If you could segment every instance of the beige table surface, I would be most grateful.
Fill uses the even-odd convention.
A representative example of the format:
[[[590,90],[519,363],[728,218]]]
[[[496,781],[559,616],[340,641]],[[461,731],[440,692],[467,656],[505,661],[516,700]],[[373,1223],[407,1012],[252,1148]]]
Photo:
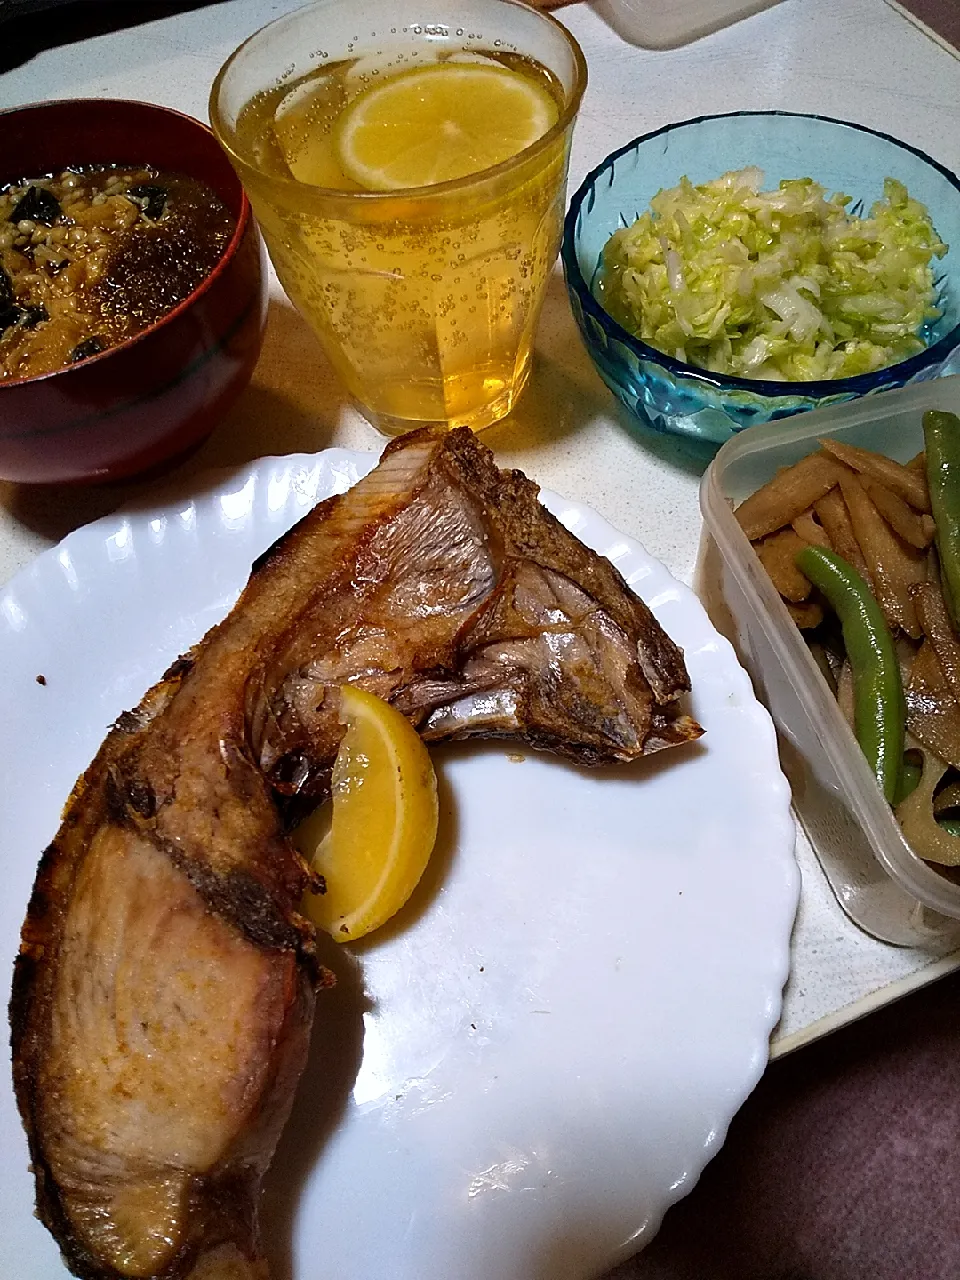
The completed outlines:
[[[775,6],[683,48],[654,52],[627,45],[585,3],[565,7],[560,14],[586,50],[591,78],[573,148],[570,189],[616,145],[671,121],[711,112],[766,108],[819,112],[891,131],[960,171],[960,61],[883,0],[784,0]],[[581,349],[558,268],[543,315],[532,384],[514,417],[484,434],[502,464],[519,466],[547,487],[589,504],[623,531],[638,538],[682,580],[691,581],[700,531],[697,486],[706,458],[696,448],[673,439],[639,433],[620,412]],[[42,51],[0,75],[0,108],[38,99],[75,96],[135,97],[164,103],[205,119],[207,89],[223,57],[248,33],[294,3],[265,0],[230,0]],[[802,832],[796,842],[804,889],[792,945],[792,969],[772,1052],[785,1052],[960,965],[960,954],[943,956],[884,945],[859,932],[838,908]],[[274,280],[265,348],[251,385],[205,446],[180,471],[188,476],[270,453],[313,452],[335,444],[375,452],[383,441],[348,404],[312,336]],[[73,528],[113,510],[143,486],[68,491],[0,485],[0,581],[5,581]]]

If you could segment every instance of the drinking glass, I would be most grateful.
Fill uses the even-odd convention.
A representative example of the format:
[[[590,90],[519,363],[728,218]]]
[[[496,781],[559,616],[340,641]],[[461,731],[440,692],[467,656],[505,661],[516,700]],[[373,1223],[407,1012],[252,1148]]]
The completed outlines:
[[[570,139],[586,80],[586,64],[577,42],[556,19],[512,0],[324,0],[318,1],[262,27],[231,55],[214,82],[210,106],[212,126],[246,188],[281,283],[313,329],[359,410],[384,434],[395,435],[428,423],[483,428],[508,414],[528,381],[536,324],[561,239]],[[436,60],[440,51],[482,60],[521,55],[544,70],[558,101],[558,121],[531,145],[503,162],[454,181],[393,191],[344,190],[298,179],[283,152],[283,125],[306,87],[334,78],[346,67],[367,78]]]

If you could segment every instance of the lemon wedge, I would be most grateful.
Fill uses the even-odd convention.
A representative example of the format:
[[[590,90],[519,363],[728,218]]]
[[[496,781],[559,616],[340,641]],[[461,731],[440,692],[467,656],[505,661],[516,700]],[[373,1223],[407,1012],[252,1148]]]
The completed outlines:
[[[328,833],[320,837],[325,821],[323,810],[307,819],[295,832],[296,844],[326,881],[326,893],[304,895],[304,912],[319,926],[340,942],[354,941],[382,925],[404,905],[418,883],[430,857],[437,835],[438,811],[436,779],[428,751],[414,729],[399,711],[373,694],[354,686],[340,687],[340,720],[346,727],[332,774],[332,818]]]
[[[444,62],[405,72],[358,95],[339,119],[335,142],[342,168],[349,177],[368,190],[387,191],[430,185],[459,178],[498,164],[528,147],[552,127],[558,117],[557,105],[545,88],[515,71],[498,65]]]

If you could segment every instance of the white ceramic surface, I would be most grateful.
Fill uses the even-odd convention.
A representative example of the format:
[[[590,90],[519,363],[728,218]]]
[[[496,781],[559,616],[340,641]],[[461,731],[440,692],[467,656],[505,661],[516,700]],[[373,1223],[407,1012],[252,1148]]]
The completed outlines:
[[[613,560],[685,650],[694,687],[693,710],[708,730],[702,742],[630,767],[586,771],[498,744],[437,750],[443,816],[440,842],[428,885],[390,931],[349,955],[331,945],[340,986],[321,1000],[311,1063],[269,1183],[264,1222],[279,1276],[395,1280],[582,1280],[647,1242],[668,1205],[691,1187],[766,1064],[769,1034],[778,1017],[798,888],[788,791],[778,766],[772,727],[727,643],[714,631],[697,599],[639,546],[585,507],[544,495],[564,523]],[[0,782],[5,888],[0,907],[0,952],[9,967],[39,854],[55,830],[61,803],[113,720],[233,603],[253,559],[319,498],[344,489],[373,463],[372,455],[336,450],[260,461],[86,526],[37,559],[0,594],[0,726],[6,763]],[[0,1084],[0,1277],[52,1280],[64,1275],[54,1244],[31,1214],[33,1189],[7,1069]]]

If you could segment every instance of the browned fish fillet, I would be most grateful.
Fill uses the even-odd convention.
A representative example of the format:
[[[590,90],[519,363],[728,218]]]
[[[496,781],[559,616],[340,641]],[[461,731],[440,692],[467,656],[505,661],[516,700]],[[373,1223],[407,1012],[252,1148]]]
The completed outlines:
[[[319,971],[310,927],[297,912],[310,875],[285,834],[284,807],[325,795],[342,728],[337,719],[339,684],[354,681],[393,701],[430,741],[478,734],[509,736],[591,763],[626,759],[699,736],[700,728],[676,704],[688,684],[681,653],[608,562],[587,549],[538,504],[536,487],[518,472],[500,472],[472,433],[425,430],[394,441],[375,470],[345,495],[323,502],[260,560],[232,613],[115,725],[67,804],[61,828],[43,857],[23,931],[10,1008],[15,1086],[36,1173],[38,1210],[75,1274],[93,1280],[158,1276],[165,1280],[245,1280],[266,1275],[257,1229],[258,1188],[289,1110],[310,1034]]]

